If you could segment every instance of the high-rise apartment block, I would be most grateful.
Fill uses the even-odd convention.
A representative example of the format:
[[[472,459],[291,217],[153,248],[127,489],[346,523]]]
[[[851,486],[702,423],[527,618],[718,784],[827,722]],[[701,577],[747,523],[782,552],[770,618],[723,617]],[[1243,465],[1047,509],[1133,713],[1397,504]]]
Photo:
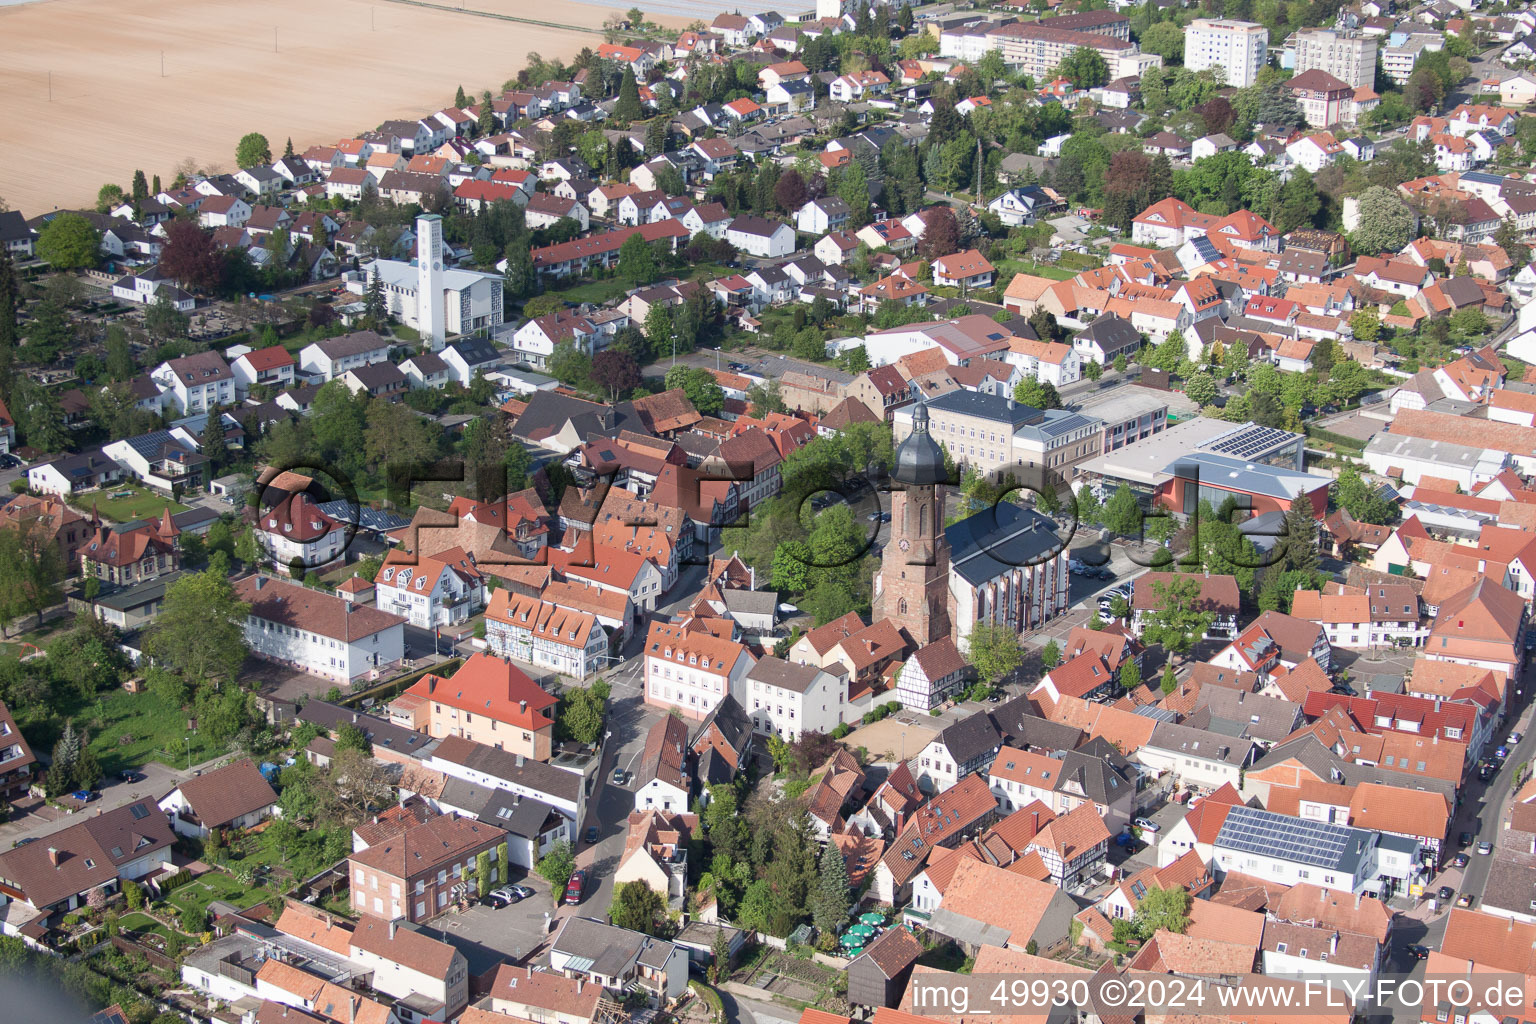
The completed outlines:
[[[1357,33],[1329,29],[1311,28],[1299,30],[1295,33],[1295,71],[1297,75],[1309,70],[1318,69],[1345,82],[1355,89],[1374,86],[1377,49],[1377,40]]]
[[[1268,30],[1262,25],[1250,22],[1219,19],[1197,19],[1189,25],[1186,33],[1184,57],[1185,66],[1194,71],[1215,67],[1224,68],[1226,84],[1238,88],[1251,87],[1264,64],[1268,43]]]

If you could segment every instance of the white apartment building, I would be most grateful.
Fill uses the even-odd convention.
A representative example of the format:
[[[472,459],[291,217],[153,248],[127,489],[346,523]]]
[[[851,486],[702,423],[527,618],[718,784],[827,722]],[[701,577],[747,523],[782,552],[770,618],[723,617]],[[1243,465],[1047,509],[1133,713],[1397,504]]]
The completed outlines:
[[[256,655],[344,684],[398,662],[404,657],[404,618],[364,605],[357,605],[325,593],[266,576],[252,575],[235,582],[236,595],[250,607],[245,625],[246,640]]]
[[[1224,68],[1227,85],[1239,88],[1251,86],[1264,65],[1268,42],[1268,30],[1262,25],[1250,22],[1220,19],[1196,19],[1186,28],[1184,58],[1185,66],[1194,72],[1214,67]]]
[[[1295,71],[1298,76],[1307,70],[1318,69],[1343,81],[1353,88],[1374,86],[1377,46],[1377,39],[1353,33],[1331,29],[1309,28],[1295,32]]]
[[[846,677],[815,666],[796,664],[778,658],[766,657],[755,664],[747,674],[745,686],[739,701],[752,718],[756,732],[777,736],[787,742],[796,742],[804,732],[829,733],[841,723],[848,706]]]
[[[707,716],[726,694],[732,694],[745,707],[743,681],[756,661],[743,645],[701,630],[687,628],[687,624],[656,621],[651,624],[645,643],[645,698],[647,703],[668,710],[674,709],[690,719],[701,719]]]
[[[180,416],[188,416],[205,412],[215,407],[232,405],[236,399],[234,374],[229,366],[217,352],[208,351],[170,360],[153,370],[150,377],[165,392],[170,394]]]
[[[430,629],[456,625],[466,621],[485,606],[484,578],[472,557],[456,547],[436,556],[416,556],[397,550],[391,551],[374,581],[376,607],[404,617],[415,627]]]

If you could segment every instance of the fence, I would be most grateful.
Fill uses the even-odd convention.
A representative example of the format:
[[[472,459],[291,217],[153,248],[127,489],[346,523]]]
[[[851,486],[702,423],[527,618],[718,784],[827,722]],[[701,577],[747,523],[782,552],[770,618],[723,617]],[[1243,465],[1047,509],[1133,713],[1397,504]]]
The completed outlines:
[[[124,953],[141,955],[155,968],[179,972],[179,965],[176,960],[146,946],[142,945],[120,935],[110,937],[111,944]]]

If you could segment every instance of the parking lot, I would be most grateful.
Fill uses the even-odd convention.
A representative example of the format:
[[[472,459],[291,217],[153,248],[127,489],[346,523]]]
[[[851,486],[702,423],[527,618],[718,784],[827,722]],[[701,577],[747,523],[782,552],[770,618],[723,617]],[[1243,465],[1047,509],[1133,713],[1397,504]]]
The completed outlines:
[[[462,912],[443,914],[422,926],[424,931],[453,945],[465,955],[471,976],[478,977],[506,960],[520,958],[534,949],[548,934],[555,909],[547,882],[535,875],[513,879],[536,890],[534,895],[515,904],[499,909],[477,904]]]

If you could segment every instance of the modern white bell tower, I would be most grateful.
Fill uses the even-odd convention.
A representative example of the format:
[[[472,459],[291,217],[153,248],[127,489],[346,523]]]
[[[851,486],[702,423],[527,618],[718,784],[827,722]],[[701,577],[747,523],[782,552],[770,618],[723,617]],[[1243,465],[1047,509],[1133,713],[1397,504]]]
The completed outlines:
[[[424,214],[417,218],[417,317],[420,334],[433,352],[442,349],[445,344],[443,226],[441,216],[434,214]]]

